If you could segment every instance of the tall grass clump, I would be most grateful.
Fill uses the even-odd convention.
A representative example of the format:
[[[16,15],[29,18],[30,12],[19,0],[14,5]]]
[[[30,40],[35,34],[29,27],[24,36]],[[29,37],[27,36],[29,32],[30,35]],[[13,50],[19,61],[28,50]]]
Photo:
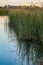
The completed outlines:
[[[16,30],[17,33],[19,38],[25,39],[38,40],[39,42],[43,41],[43,10],[41,9],[31,9],[33,10],[29,10],[28,13],[25,13],[21,11],[21,13],[18,12],[14,13],[10,13],[9,18],[10,16],[9,26]]]

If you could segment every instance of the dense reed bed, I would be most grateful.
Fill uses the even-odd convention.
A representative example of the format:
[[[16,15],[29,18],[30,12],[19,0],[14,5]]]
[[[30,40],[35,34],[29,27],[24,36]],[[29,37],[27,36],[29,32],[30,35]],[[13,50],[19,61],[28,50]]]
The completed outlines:
[[[20,10],[22,11],[10,13],[9,16],[10,17],[9,26],[13,28],[17,33],[18,37],[22,39],[28,39],[34,41],[34,40],[39,42],[39,43],[43,42],[43,9],[37,8],[35,8],[31,9],[29,11],[29,9],[26,11]]]

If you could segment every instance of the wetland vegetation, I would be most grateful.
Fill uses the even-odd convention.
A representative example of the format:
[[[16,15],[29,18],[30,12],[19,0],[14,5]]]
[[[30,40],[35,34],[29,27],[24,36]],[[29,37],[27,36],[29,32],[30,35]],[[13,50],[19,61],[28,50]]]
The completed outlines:
[[[0,57],[0,61],[1,59],[0,64],[0,65],[4,65],[2,64],[7,65],[38,65],[36,64],[41,65],[39,64],[43,62],[43,8],[39,8],[35,7],[33,8],[26,9],[28,8],[20,9],[21,8],[17,9],[19,8],[14,9],[10,9],[12,8],[8,9],[2,8],[0,10],[0,52],[1,50]],[[7,16],[8,17],[5,16],[6,14]],[[3,45],[3,49],[2,47]],[[41,58],[41,62],[40,60]],[[2,57],[3,56],[5,57]]]
[[[13,30],[14,28],[17,34],[18,38],[23,39],[27,39],[31,41],[37,41],[39,43],[43,43],[43,9],[41,8],[42,9],[38,8],[34,8],[32,9],[32,8],[25,10],[23,10],[21,9],[19,12],[17,11],[9,14],[10,19],[9,24],[9,26],[13,28]]]

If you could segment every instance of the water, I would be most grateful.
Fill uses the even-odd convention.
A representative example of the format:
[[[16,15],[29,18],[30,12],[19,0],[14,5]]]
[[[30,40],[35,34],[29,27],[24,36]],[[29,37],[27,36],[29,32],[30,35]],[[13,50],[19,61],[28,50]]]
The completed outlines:
[[[8,25],[7,25],[9,21],[9,17],[7,16],[0,16],[0,65],[36,65],[36,64],[38,60],[39,59],[43,57],[43,45],[41,44],[36,43],[38,42],[33,42],[26,40],[22,40],[18,39],[17,34],[14,32],[16,31],[8,27]]]

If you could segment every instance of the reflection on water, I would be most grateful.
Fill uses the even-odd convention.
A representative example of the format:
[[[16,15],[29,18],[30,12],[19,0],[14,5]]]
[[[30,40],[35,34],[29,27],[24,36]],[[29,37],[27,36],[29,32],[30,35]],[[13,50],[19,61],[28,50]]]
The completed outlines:
[[[36,43],[38,42],[33,42],[28,40],[24,40],[18,39],[17,35],[15,31],[16,30],[11,29],[13,28],[8,27],[8,23],[9,19],[7,16],[2,16],[4,17],[0,16],[0,65],[36,65],[36,64],[39,58],[40,59],[42,56],[43,58],[43,45]]]

